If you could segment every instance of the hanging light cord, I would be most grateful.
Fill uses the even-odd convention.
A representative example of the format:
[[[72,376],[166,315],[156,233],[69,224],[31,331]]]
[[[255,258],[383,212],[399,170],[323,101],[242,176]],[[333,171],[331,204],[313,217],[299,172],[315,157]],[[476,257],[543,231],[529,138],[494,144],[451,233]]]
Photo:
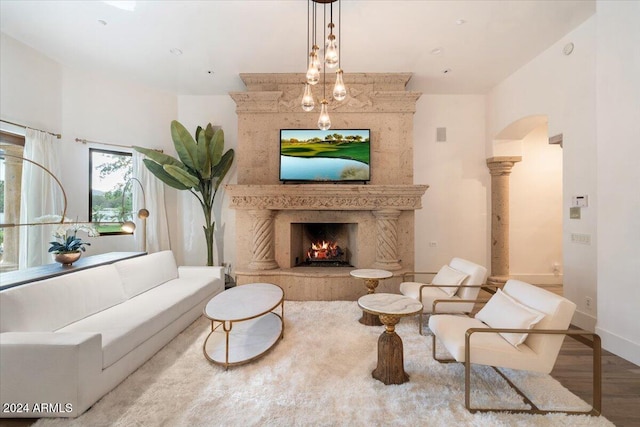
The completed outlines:
[[[323,57],[323,99],[326,100],[326,63],[324,63],[326,59],[326,49],[327,51],[326,42],[326,5],[327,4],[323,5],[323,42],[325,45],[324,53],[325,57]]]
[[[338,2],[338,19],[339,23],[338,28],[338,44],[339,42],[338,51],[338,69],[341,69],[341,56],[342,46],[341,29],[342,25],[341,24],[341,15],[342,17],[341,10],[341,2]]]
[[[307,52],[305,53],[305,57],[306,59],[310,51],[310,39],[311,41],[310,32],[310,21],[309,23],[310,17],[310,4],[311,0],[308,0],[307,9]],[[305,63],[305,67],[309,65]]]

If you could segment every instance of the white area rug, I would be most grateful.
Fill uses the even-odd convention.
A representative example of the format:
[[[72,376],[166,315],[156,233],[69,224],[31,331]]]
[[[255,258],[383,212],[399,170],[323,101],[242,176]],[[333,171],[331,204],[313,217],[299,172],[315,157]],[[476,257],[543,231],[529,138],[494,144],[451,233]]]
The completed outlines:
[[[418,335],[417,318],[404,318],[396,329],[404,344],[405,369],[410,376],[410,382],[400,385],[385,385],[370,376],[377,362],[377,340],[384,327],[366,327],[357,321],[361,314],[355,302],[285,302],[285,338],[260,360],[226,370],[205,360],[201,349],[209,328],[209,322],[201,317],[144,365],[78,419],[42,419],[35,426],[378,426],[414,426],[419,424],[431,426],[613,426],[603,417],[554,415],[492,414],[471,414],[464,408],[464,366],[459,364],[440,364],[431,358],[431,338]],[[508,375],[542,408],[571,406],[582,411],[589,407],[550,376],[511,371]],[[495,403],[524,407],[521,399],[489,368],[477,367],[473,369],[477,393],[471,398],[474,406]]]

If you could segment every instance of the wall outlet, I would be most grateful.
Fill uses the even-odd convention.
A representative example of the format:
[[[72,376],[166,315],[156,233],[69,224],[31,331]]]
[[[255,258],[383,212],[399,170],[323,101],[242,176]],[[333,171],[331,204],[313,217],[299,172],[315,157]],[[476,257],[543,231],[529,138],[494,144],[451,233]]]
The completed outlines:
[[[586,297],[585,300],[585,305],[588,310],[591,310],[592,308],[592,298],[590,297]]]
[[[429,247],[437,247],[437,242],[435,241],[430,241],[429,243]]]

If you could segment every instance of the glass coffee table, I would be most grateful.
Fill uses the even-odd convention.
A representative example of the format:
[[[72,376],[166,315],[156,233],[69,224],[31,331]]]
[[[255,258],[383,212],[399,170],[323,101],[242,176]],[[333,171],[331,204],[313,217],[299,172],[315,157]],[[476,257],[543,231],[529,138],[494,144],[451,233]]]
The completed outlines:
[[[358,304],[361,309],[373,315],[377,315],[385,326],[385,330],[378,339],[378,360],[376,369],[372,371],[372,376],[385,384],[401,384],[410,380],[404,369],[403,362],[403,346],[402,341],[395,331],[395,326],[399,321],[401,317],[415,315],[421,312],[423,308],[422,303],[412,298],[401,295],[381,293],[379,294],[370,294],[363,296],[358,300]]]
[[[267,283],[255,283],[235,287],[217,294],[205,305],[204,316],[211,320],[211,331],[205,340],[203,347],[203,351],[206,358],[213,363],[227,367],[250,362],[262,356],[277,343],[279,339],[283,337],[284,325],[284,292],[279,286]],[[280,305],[280,314],[274,312]]]

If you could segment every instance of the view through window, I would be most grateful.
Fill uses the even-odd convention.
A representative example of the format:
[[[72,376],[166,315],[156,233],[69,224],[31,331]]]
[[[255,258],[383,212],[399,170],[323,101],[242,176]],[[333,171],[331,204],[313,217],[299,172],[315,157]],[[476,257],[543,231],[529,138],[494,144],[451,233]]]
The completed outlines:
[[[89,175],[90,179],[89,213],[92,222],[96,223],[97,230],[102,234],[122,234],[120,224],[125,221],[131,219],[132,211],[132,197],[131,186],[126,184],[132,178],[133,170],[131,153],[99,149],[90,149]]]

